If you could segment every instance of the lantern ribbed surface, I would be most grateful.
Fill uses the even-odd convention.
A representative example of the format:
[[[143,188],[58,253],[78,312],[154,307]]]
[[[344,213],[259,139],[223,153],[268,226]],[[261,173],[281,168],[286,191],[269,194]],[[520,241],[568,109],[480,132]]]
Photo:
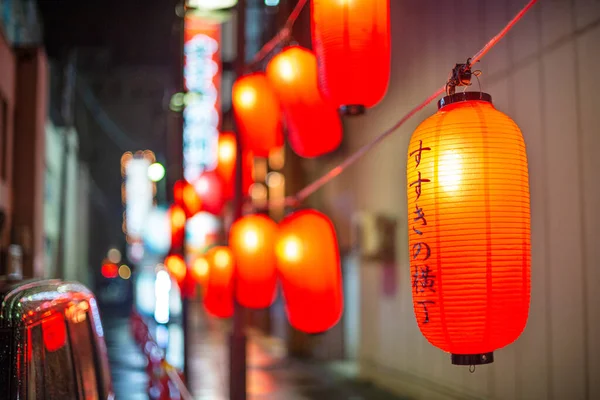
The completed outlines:
[[[268,157],[270,150],[283,146],[283,134],[281,120],[281,107],[278,99],[265,74],[256,72],[242,77],[235,82],[232,89],[232,103],[236,119],[243,143],[244,150],[252,152],[255,157]]]
[[[307,209],[295,212],[282,220],[279,226],[279,232],[275,248],[288,318],[292,326],[301,331],[314,334],[325,332],[336,324],[341,317],[343,306],[343,298],[339,250],[335,231],[332,223],[325,215],[314,210]]]
[[[389,0],[311,0],[312,20],[312,44],[318,58],[319,72],[319,84],[323,93],[338,106],[359,105],[369,108],[381,101],[387,91],[391,68],[390,7]]]
[[[530,297],[530,203],[526,149],[521,132],[515,122],[494,108],[488,94],[460,93],[443,99],[444,106],[416,129],[409,144],[407,170],[409,249],[414,309],[418,324],[425,337],[434,345],[457,356],[457,364],[461,355],[482,355],[503,347],[516,340],[525,327],[528,316]]]
[[[229,245],[236,259],[236,296],[239,303],[246,308],[259,309],[268,307],[274,302],[277,277],[277,261],[275,253],[275,243],[278,227],[276,223],[266,215],[255,214],[245,216],[239,219],[232,225],[229,235]]]
[[[338,148],[342,139],[342,124],[336,106],[330,101],[326,100],[319,90],[317,80],[317,65],[316,58],[313,52],[299,46],[291,46],[286,48],[272,59],[267,66],[267,76],[279,98],[281,102],[284,113],[290,146],[299,156],[308,158],[317,157],[328,153]]]

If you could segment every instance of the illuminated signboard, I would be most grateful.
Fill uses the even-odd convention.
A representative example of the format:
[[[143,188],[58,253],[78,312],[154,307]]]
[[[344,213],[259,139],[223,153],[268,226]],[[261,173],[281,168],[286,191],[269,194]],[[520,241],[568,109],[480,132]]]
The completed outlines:
[[[144,228],[146,218],[153,206],[153,185],[148,176],[148,168],[151,164],[149,160],[145,158],[133,158],[128,161],[125,167],[125,208],[127,235],[133,239],[137,239],[141,238],[143,228]]]
[[[190,99],[183,112],[184,124],[183,132],[184,174],[186,180],[192,182],[205,170],[209,171],[216,168],[218,151],[218,133],[220,122],[220,88],[221,72],[220,53],[221,31],[220,25],[192,13],[187,15],[185,19],[184,68],[184,85]]]

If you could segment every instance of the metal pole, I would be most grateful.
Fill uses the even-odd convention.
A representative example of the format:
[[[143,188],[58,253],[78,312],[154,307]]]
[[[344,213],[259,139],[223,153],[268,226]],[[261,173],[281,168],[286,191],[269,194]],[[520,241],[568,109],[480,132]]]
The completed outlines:
[[[237,303],[235,295],[235,286],[237,283],[237,277],[234,273],[234,303],[235,307],[233,321],[233,328],[230,340],[230,361],[229,394],[231,400],[246,400],[246,344],[247,340],[244,329],[244,310],[242,306]],[[235,195],[234,202],[234,221],[241,218],[243,205],[243,143],[238,129],[236,129],[237,135],[237,145],[235,185],[234,190]],[[239,0],[237,8],[237,48],[236,71],[238,77],[243,74],[245,62],[246,4],[246,0]]]
[[[178,59],[176,65],[177,91],[183,93],[185,89],[184,86],[184,43],[185,21],[185,0],[176,0],[177,26],[177,55]],[[184,343],[183,350],[183,372],[186,384],[189,385],[190,379],[190,373],[189,362],[190,358],[191,334],[189,327],[189,301],[184,294],[188,285],[187,278],[181,288],[181,294],[180,298],[182,306],[181,310],[182,326]],[[171,196],[173,191],[173,185],[176,181],[184,178],[183,161],[183,145],[184,141],[183,134],[184,127],[183,114],[178,112],[177,116],[176,133],[173,138],[176,138],[177,144],[175,152],[175,158],[176,172],[173,180],[169,186]],[[172,249],[174,253],[180,254],[186,262],[185,245],[185,233],[181,248],[176,249]]]

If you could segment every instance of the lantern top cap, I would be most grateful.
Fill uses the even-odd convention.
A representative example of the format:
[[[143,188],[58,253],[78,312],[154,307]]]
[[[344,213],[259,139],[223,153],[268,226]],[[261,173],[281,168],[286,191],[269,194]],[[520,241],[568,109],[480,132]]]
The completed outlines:
[[[490,94],[482,92],[461,92],[443,97],[438,103],[438,110],[450,104],[466,101],[483,101],[487,102],[492,103],[492,98]]]

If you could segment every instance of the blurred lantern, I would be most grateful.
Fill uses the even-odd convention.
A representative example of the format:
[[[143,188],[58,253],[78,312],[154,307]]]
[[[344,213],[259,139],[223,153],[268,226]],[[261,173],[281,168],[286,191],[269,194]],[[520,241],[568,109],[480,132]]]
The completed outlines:
[[[324,215],[314,210],[302,210],[285,217],[280,224],[277,241],[275,247],[289,321],[294,328],[307,333],[321,333],[333,327],[340,319],[343,307],[343,299],[339,251],[335,231],[331,221]]]
[[[208,252],[205,257],[210,266],[204,299],[204,305],[207,311],[212,315],[222,318],[228,318],[232,316],[234,311],[233,292],[234,259],[229,247],[215,247]]]
[[[61,314],[56,314],[42,320],[42,333],[44,345],[48,352],[54,352],[62,348],[66,343],[67,336],[65,320]]]
[[[233,132],[223,132],[219,134],[218,149],[218,162],[216,172],[220,176],[223,183],[223,188],[224,196],[227,200],[233,198],[235,177],[235,170],[237,154],[237,143],[235,135]]]
[[[237,220],[231,227],[229,237],[229,244],[236,261],[236,296],[239,303],[245,307],[257,309],[268,307],[272,304],[275,296],[277,273],[276,267],[277,263],[274,248],[277,232],[277,224],[267,216],[261,215],[250,215]]]
[[[173,254],[166,257],[164,264],[167,270],[170,274],[180,285],[183,284],[187,274],[187,266],[185,261],[182,256],[177,254]]]
[[[283,142],[282,126],[280,121],[281,111],[279,101],[264,73],[254,73],[242,77],[234,83],[232,91],[232,101],[236,118],[243,142],[244,150],[252,152],[256,157],[267,157],[270,150],[281,146]]]
[[[224,132],[219,135],[218,160],[218,165],[216,171],[222,181],[224,197],[227,200],[233,199],[234,195],[235,174],[235,170],[237,154],[237,141],[234,132]],[[249,189],[253,182],[252,176],[253,162],[252,152],[244,152],[243,159],[243,195],[248,195]]]
[[[524,328],[527,320],[530,298],[530,209],[526,150],[521,131],[510,118],[495,109],[488,94],[471,92],[444,97],[439,104],[440,110],[421,124],[414,133],[409,145],[407,169],[408,211],[410,226],[409,237],[414,309],[420,330],[432,344],[452,354],[452,363],[462,365],[486,364],[493,361],[493,351],[515,341]]]
[[[190,218],[201,210],[202,202],[193,185],[188,182],[184,180],[180,180],[174,183],[174,203],[182,207],[185,212],[187,218]]]
[[[169,215],[171,223],[171,248],[177,248],[182,247],[185,233],[186,218],[186,214],[184,210],[181,206],[175,204],[170,207],[169,211]]]
[[[279,98],[283,107],[290,145],[295,152],[302,157],[316,157],[333,151],[340,145],[342,138],[342,127],[339,115],[333,103],[325,100],[319,90],[317,82],[317,61],[313,52],[298,46],[292,46],[285,49],[271,60],[267,67],[267,76]]]
[[[118,266],[115,264],[110,262],[106,262],[102,265],[101,270],[101,272],[102,276],[108,279],[116,278],[118,275]]]
[[[209,271],[209,264],[207,260],[204,256],[199,256],[194,259],[191,267],[190,272],[195,282],[199,284],[204,286],[207,282]]]
[[[194,183],[194,188],[202,203],[202,210],[211,213],[218,216],[222,211],[225,203],[225,199],[223,191],[223,182],[216,171],[204,171]]]
[[[325,96],[332,101],[347,114],[360,114],[377,104],[384,96],[387,90],[391,70],[390,4],[389,0],[311,0],[312,30],[313,47],[319,60],[319,85]]]

